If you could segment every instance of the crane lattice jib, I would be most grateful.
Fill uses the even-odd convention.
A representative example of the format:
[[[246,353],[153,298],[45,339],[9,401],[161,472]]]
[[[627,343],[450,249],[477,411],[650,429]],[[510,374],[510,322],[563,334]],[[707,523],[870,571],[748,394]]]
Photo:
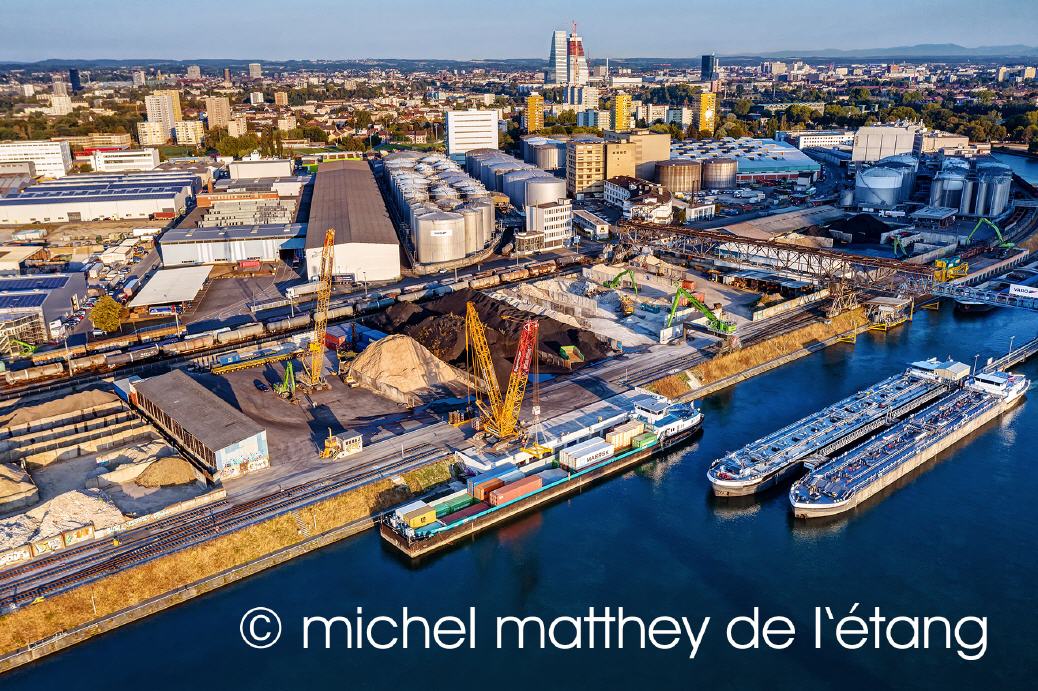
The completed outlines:
[[[538,323],[533,320],[528,320],[522,326],[518,345],[501,416],[499,422],[500,432],[498,436],[505,439],[515,436],[518,430],[519,414],[525,394],[533,360],[536,355],[538,328]]]
[[[326,233],[322,251],[316,309],[314,315],[314,326],[310,346],[310,382],[313,387],[323,386],[324,382],[323,376],[324,346],[330,301],[332,277],[334,261],[334,247],[335,233],[334,229],[329,228]]]
[[[503,399],[494,369],[491,353],[486,338],[485,329],[479,318],[473,303],[468,302],[466,309],[466,347],[470,350],[477,380],[482,380],[488,401],[484,402],[478,394],[480,389],[478,382],[476,386],[477,398],[477,405],[489,425],[496,427],[503,405]]]

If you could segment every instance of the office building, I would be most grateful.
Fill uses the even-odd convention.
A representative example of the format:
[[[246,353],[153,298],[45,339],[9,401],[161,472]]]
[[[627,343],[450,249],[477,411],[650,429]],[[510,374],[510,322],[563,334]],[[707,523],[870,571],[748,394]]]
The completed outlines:
[[[850,130],[807,130],[803,131],[780,131],[776,133],[776,140],[787,142],[802,150],[819,148],[824,149],[829,149],[841,146],[852,146],[854,138],[854,132]]]
[[[161,96],[165,96],[169,98],[172,104],[173,122],[184,119],[181,107],[181,96],[179,91],[174,89],[162,89],[153,91],[153,95]]]
[[[116,173],[152,170],[160,164],[160,157],[157,149],[150,148],[142,149],[110,150],[97,150],[91,153],[91,161],[92,169],[96,172]]]
[[[761,63],[760,70],[762,75],[776,77],[787,73],[787,67],[786,63],[779,61],[766,61]]]
[[[173,99],[167,94],[154,94],[144,97],[147,122],[159,125],[165,133],[166,139],[168,139],[176,123],[180,118],[176,117]]]
[[[547,69],[545,73],[545,83],[549,85],[561,85],[567,83],[567,38],[566,31],[562,30],[553,31],[550,49]]]
[[[263,92],[251,92],[249,97],[251,105],[255,106],[259,106],[264,104],[264,96]]]
[[[68,96],[68,89],[66,83],[62,80],[60,76],[55,75],[52,80],[52,93],[57,96]]]
[[[564,91],[563,95],[565,104],[569,106],[573,106],[578,112],[586,110],[597,110],[599,105],[599,91],[597,87],[584,85],[582,86],[567,86]]]
[[[287,92],[282,91],[278,91],[274,93],[274,104],[280,107],[284,107],[288,105],[288,96]]]
[[[53,116],[62,116],[70,114],[73,110],[71,96],[60,96],[56,95],[51,97],[51,103],[49,111],[49,114]]]
[[[262,78],[262,68],[260,63],[249,63],[248,68],[248,75],[250,79],[255,80]]]
[[[49,340],[57,340],[64,336],[61,320],[79,308],[86,295],[87,288],[84,273],[19,276],[0,276],[0,322],[3,333],[33,344],[41,344]]]
[[[618,142],[632,145],[635,170],[634,176],[644,180],[650,180],[655,179],[656,162],[668,160],[671,154],[671,136],[667,133],[659,133],[644,129],[623,132],[605,131],[603,136],[607,142]]]
[[[932,155],[942,152],[949,155],[956,155],[969,149],[970,143],[968,136],[934,130],[934,131],[916,132],[913,148],[913,154],[917,156],[924,155]]]
[[[72,156],[69,142],[59,142],[34,140],[0,143],[0,163],[30,161],[34,164],[36,175],[49,178],[61,178],[68,174],[72,166]]]
[[[543,235],[542,249],[552,249],[564,246],[572,236],[573,215],[572,201],[564,198],[558,200],[525,207],[526,225],[527,233]]]
[[[73,93],[77,93],[83,90],[79,69],[71,68],[69,71],[69,83]]]
[[[244,116],[232,117],[227,125],[228,131],[228,135],[232,137],[241,137],[248,133],[248,121]]]
[[[499,129],[498,125],[499,117],[497,110],[468,110],[462,111],[452,110],[446,112],[447,144],[447,154],[452,157],[463,157],[465,153],[473,149],[487,148],[494,149],[499,148]]]
[[[176,141],[178,145],[196,146],[201,145],[204,141],[204,127],[201,121],[195,120],[189,121],[179,121],[175,123],[174,129]]]
[[[97,132],[84,135],[73,135],[54,137],[50,138],[50,141],[65,141],[74,149],[79,149],[109,147],[128,147],[132,145],[132,136],[127,133],[108,133]]]
[[[587,58],[584,52],[584,48],[582,38],[574,32],[569,35],[567,47],[567,83],[571,85],[584,85],[588,83],[589,75]]]
[[[612,111],[611,124],[613,130],[617,132],[622,132],[630,129],[631,119],[631,95],[625,92],[619,92],[615,94]]]
[[[524,126],[527,133],[535,132],[544,128],[544,99],[542,95],[538,93],[531,93],[526,100],[526,107],[524,116],[525,122]]]
[[[661,185],[628,176],[615,176],[607,179],[604,184],[603,199],[609,204],[620,207],[625,219],[651,223],[666,224],[670,223],[673,215],[672,194]]]
[[[290,114],[288,115],[280,116],[277,118],[276,125],[277,129],[281,131],[289,131],[295,129],[298,123],[296,117]]]
[[[719,79],[719,61],[715,54],[703,55],[701,61],[701,81],[714,81]]]
[[[217,127],[222,128],[227,128],[231,118],[231,109],[228,97],[206,97],[205,102],[206,116],[208,127],[211,128]]]
[[[605,178],[620,175],[635,176],[635,146],[628,142],[616,141],[608,142],[598,137],[580,135],[568,141],[566,147],[566,188],[569,195],[575,198],[582,198],[588,196],[602,196]]]
[[[163,146],[170,138],[170,134],[171,130],[166,130],[165,125],[161,123],[153,122],[139,122],[137,126],[138,141],[141,146]]]
[[[691,124],[695,127],[698,132],[706,132],[711,137],[715,131],[716,123],[716,115],[717,97],[716,93],[708,92],[702,92],[697,96],[693,96],[691,111],[692,120]]]
[[[187,79],[192,80],[201,80],[201,69],[199,65],[189,65],[186,70],[186,75]]]
[[[588,109],[577,113],[577,126],[584,127],[595,128],[604,130],[612,127],[612,110],[606,110]]]
[[[223,73],[224,76],[223,81],[226,84],[232,84],[231,73],[230,68],[225,67]]]
[[[400,276],[400,248],[396,233],[369,165],[364,161],[341,160],[319,163],[314,189],[305,243],[307,275],[311,281],[319,278],[321,254],[327,229],[335,228],[335,245],[333,273],[357,281],[378,281],[397,280]]]
[[[914,153],[916,136],[925,130],[920,126],[913,124],[908,125],[891,125],[867,126],[859,128],[854,135],[851,161],[858,164],[871,163],[890,156]]]
[[[132,73],[132,82],[134,87],[141,87],[145,86],[146,82],[146,75],[144,71],[137,70]]]

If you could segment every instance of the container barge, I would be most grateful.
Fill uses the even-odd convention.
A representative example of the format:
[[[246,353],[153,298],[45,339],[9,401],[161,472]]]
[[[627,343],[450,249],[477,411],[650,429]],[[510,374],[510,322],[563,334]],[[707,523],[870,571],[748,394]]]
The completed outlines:
[[[589,436],[550,450],[550,455],[520,463],[505,463],[468,479],[465,488],[432,502],[411,502],[386,515],[380,527],[381,538],[413,560],[432,553],[605,478],[616,474],[687,442],[701,427],[703,414],[691,404],[675,404],[660,396],[643,393],[630,399],[631,412],[602,436]]]
[[[931,359],[911,364],[903,373],[884,380],[785,427],[715,461],[706,473],[716,496],[744,496],[764,491],[799,471],[802,465],[820,464],[852,443],[892,424],[953,389],[955,378],[966,373],[952,371],[966,367]]]
[[[881,436],[846,453],[830,463],[816,469],[793,485],[789,494],[795,517],[812,518],[837,515],[852,509],[1008,410],[1021,400],[1031,383],[1024,376],[998,372],[984,372],[966,379],[954,393],[900,423]]]

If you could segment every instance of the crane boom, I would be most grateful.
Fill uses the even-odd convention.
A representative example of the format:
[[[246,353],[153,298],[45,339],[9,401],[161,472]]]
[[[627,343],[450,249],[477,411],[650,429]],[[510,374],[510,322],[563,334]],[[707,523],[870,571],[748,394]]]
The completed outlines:
[[[486,337],[485,328],[480,319],[473,303],[469,302],[466,307],[466,349],[472,353],[473,368],[478,379],[482,380],[486,395],[486,401],[479,396],[479,387],[477,386],[477,405],[484,420],[484,429],[501,441],[509,441],[519,436],[519,415],[526,389],[532,362],[535,356],[538,325],[534,320],[525,321],[520,332],[520,337],[506,392],[503,396],[495,371],[491,353]]]
[[[334,262],[334,245],[335,233],[334,229],[329,228],[326,233],[322,250],[316,309],[314,315],[314,327],[309,347],[310,353],[310,384],[312,388],[323,388],[328,385],[323,375],[325,340],[331,291],[331,285]]]
[[[721,319],[708,307],[691,293],[683,288],[679,286],[672,301],[672,306],[666,322],[666,327],[669,328],[672,324],[681,297],[686,298],[694,308],[701,312],[708,320],[708,328],[713,331],[727,335],[734,333],[736,328],[735,323]]]

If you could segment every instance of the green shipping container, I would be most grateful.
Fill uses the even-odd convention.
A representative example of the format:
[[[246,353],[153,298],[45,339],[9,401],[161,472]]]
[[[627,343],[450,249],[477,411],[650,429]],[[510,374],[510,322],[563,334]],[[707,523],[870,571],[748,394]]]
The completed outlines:
[[[472,504],[475,500],[468,494],[462,496],[438,503],[434,505],[437,519],[465,508]]]
[[[639,435],[632,440],[632,447],[640,449],[651,445],[657,441],[657,436],[652,432]]]

